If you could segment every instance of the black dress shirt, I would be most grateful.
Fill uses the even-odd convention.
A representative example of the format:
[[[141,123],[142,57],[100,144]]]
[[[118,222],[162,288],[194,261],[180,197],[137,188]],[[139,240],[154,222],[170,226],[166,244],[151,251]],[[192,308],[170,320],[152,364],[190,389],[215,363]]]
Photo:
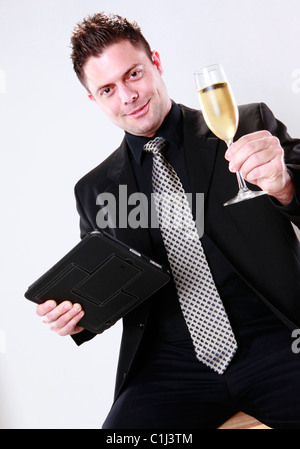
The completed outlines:
[[[216,246],[210,237],[206,234],[204,228],[204,234],[201,241],[217,287],[235,333],[238,343],[252,332],[264,332],[266,327],[283,326],[279,320],[236,273]],[[140,191],[147,195],[149,206],[152,189],[152,154],[143,151],[144,144],[158,136],[163,137],[167,140],[168,144],[164,151],[164,155],[177,173],[186,191],[195,194],[191,191],[186,164],[183,140],[181,109],[173,102],[171,110],[160,128],[152,138],[140,137],[126,133],[126,138],[137,183]],[[170,282],[162,293],[163,298],[159,297],[158,303],[153,305],[153,310],[151,330],[151,338],[161,342],[169,342],[184,345],[190,338],[181,311],[174,284]],[[167,256],[159,229],[150,227],[150,232],[154,247],[156,260],[165,266],[169,266]]]

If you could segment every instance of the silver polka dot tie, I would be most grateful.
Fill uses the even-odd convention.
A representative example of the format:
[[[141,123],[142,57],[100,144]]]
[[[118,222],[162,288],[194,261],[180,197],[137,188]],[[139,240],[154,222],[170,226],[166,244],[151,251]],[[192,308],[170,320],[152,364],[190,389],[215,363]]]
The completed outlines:
[[[197,358],[219,374],[223,374],[236,352],[237,344],[227,315],[214,282],[196,227],[185,191],[176,172],[161,153],[167,143],[165,139],[158,137],[144,145],[144,150],[153,154],[152,180],[155,206],[157,211],[159,225],[168,257],[183,314],[193,342]]]

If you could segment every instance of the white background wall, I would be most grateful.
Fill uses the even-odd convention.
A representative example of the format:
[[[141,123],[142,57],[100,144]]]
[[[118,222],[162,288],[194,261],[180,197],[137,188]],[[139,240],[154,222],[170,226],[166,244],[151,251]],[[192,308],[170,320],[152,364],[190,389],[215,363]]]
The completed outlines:
[[[80,177],[103,160],[119,143],[123,134],[109,123],[96,106],[87,100],[85,92],[74,75],[69,57],[69,38],[74,25],[87,15],[100,11],[115,12],[137,21],[151,44],[161,55],[170,96],[176,101],[198,108],[192,72],[198,67],[221,61],[229,75],[238,103],[265,101],[279,118],[286,123],[292,135],[299,136],[300,94],[299,28],[300,0],[171,0],[132,1],[112,0],[0,0],[0,144],[1,246],[0,371],[0,428],[100,428],[111,405],[121,329],[120,324],[78,349],[71,339],[56,336],[35,316],[35,305],[26,300],[23,295],[28,286],[79,241],[78,217],[73,196],[73,186]]]

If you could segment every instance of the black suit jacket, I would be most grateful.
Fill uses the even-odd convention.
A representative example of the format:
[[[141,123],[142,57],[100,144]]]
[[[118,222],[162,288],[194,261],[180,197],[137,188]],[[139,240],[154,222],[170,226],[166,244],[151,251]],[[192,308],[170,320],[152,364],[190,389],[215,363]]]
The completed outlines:
[[[205,194],[205,232],[221,251],[233,268],[282,321],[291,328],[300,328],[300,245],[290,221],[299,227],[300,223],[300,204],[294,198],[293,207],[283,208],[267,195],[224,208],[223,203],[237,193],[237,177],[228,171],[228,162],[223,158],[227,146],[209,131],[200,112],[180,105],[183,115],[183,132],[189,179],[194,191]],[[100,209],[95,200],[100,193],[110,192],[118,199],[119,185],[127,185],[128,197],[138,190],[125,138],[120,147],[103,162],[79,181],[75,188],[77,207],[80,217],[81,237],[97,228],[96,217]],[[276,120],[265,104],[252,104],[239,107],[240,121],[236,139],[246,134],[259,130],[266,129],[279,138],[284,149],[286,163],[292,175],[296,190],[300,196],[300,141],[289,136],[284,125]],[[123,332],[116,383],[116,395],[120,392],[126,376],[131,368],[145,329],[151,305],[151,299],[123,318]],[[148,229],[114,228],[107,228],[105,232],[109,232],[115,237],[153,259],[153,250]],[[73,338],[79,345],[93,336],[86,331]],[[163,289],[158,294],[163,297]]]

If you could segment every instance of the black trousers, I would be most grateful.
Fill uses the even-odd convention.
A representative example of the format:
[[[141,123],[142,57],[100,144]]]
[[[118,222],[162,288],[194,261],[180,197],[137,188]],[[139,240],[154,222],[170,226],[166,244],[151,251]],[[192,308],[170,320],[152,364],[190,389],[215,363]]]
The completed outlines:
[[[267,331],[246,332],[240,340],[239,348],[231,364],[223,375],[216,374],[197,360],[190,342],[172,343],[160,343],[149,348],[147,359],[123,392],[113,405],[103,425],[103,429],[215,429],[237,412],[242,411],[251,415],[274,429],[300,429],[300,354],[293,353],[291,331],[281,324]]]

